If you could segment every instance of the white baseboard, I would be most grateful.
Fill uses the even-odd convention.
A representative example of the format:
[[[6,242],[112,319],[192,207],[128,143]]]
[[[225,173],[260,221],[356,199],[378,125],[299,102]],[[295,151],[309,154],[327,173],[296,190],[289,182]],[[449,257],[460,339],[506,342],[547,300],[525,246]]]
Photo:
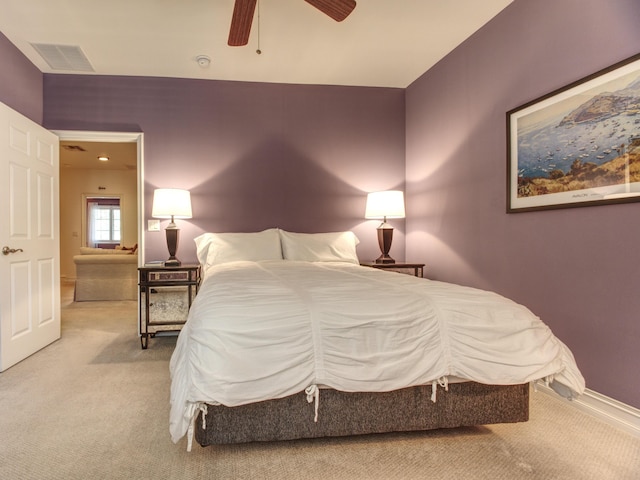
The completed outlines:
[[[570,405],[601,420],[610,425],[627,432],[640,439],[640,409],[631,406],[586,388],[584,395],[570,401],[563,398],[558,395],[549,387],[539,382],[535,387],[539,391],[552,395]]]

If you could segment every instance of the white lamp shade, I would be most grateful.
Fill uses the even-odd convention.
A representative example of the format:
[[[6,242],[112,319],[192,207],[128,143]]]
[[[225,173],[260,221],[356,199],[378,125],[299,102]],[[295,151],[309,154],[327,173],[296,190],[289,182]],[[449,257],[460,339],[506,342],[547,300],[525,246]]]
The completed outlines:
[[[390,218],[405,218],[405,213],[404,196],[402,191],[382,191],[380,192],[373,192],[368,194],[366,203],[365,218],[369,219]]]
[[[189,190],[175,189],[155,189],[152,210],[152,217],[157,218],[186,218],[192,218],[192,212],[190,194]]]

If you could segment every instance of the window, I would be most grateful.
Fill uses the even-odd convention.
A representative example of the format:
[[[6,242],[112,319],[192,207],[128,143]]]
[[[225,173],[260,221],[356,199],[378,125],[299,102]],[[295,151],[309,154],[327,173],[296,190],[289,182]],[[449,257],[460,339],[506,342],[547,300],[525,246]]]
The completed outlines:
[[[93,227],[91,235],[95,242],[120,242],[120,206],[103,206],[99,205],[92,209],[93,218],[91,223]]]
[[[108,247],[111,245],[115,246],[121,242],[121,217],[120,202],[119,198],[87,198],[87,245],[94,247]]]

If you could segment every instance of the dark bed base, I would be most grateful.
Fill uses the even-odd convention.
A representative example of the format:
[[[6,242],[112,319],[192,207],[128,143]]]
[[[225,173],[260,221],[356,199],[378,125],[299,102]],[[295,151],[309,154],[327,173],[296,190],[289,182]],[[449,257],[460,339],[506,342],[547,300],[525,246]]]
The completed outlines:
[[[319,421],[314,423],[314,405],[307,402],[305,393],[301,393],[280,399],[235,407],[213,406],[209,405],[206,417],[206,429],[202,428],[201,413],[196,420],[196,440],[202,445],[271,441],[403,431],[414,431],[502,423],[527,422],[529,415],[529,385],[497,386],[467,382],[450,384],[448,391],[438,386],[436,403],[431,401],[432,386],[413,387],[386,393],[347,393],[328,389],[320,390]]]

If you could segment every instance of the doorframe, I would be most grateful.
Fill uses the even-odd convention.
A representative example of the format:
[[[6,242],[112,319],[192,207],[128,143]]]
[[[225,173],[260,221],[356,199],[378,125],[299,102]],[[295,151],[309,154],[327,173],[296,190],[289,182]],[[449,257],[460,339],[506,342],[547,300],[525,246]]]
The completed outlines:
[[[137,234],[138,244],[138,265],[144,265],[144,227],[143,223],[144,201],[143,181],[144,177],[144,134],[141,132],[113,132],[91,131],[59,130],[51,130],[51,132],[58,136],[60,141],[78,141],[112,143],[137,143],[137,222],[138,230]]]

